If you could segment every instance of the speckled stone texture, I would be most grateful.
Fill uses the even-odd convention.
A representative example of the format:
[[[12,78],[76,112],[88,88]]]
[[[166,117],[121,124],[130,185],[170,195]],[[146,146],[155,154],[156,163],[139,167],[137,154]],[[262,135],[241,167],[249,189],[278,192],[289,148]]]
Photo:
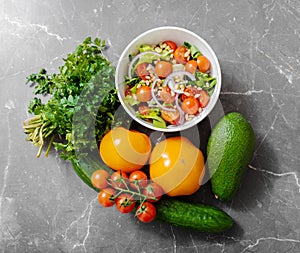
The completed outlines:
[[[299,180],[300,122],[300,2],[295,0],[249,1],[196,0],[190,1],[127,1],[89,0],[85,1],[67,0],[40,1],[32,0],[0,0],[0,118],[1,140],[0,169],[0,252],[74,252],[143,253],[244,252],[300,252],[300,184]],[[148,29],[166,25],[184,27],[202,36],[214,49],[220,61],[223,78],[219,107],[226,112],[237,111],[243,113],[253,126],[257,139],[255,155],[238,193],[230,203],[221,203],[213,199],[209,186],[205,185],[197,198],[201,201],[218,206],[230,214],[236,220],[232,230],[218,234],[209,234],[186,230],[159,223],[141,224],[131,215],[121,215],[114,209],[105,209],[98,205],[95,192],[81,181],[69,163],[64,161],[53,151],[49,157],[34,158],[38,149],[26,141],[21,122],[28,117],[27,108],[33,90],[25,85],[26,77],[44,67],[53,73],[62,63],[62,58],[72,51],[86,36],[99,37],[106,40],[109,45],[106,55],[115,65],[123,49],[134,37]]]

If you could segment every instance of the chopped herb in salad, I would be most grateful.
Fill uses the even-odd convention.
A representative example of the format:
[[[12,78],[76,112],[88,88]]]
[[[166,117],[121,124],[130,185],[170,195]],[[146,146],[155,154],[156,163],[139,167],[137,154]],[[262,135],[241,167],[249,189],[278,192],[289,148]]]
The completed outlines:
[[[186,42],[179,46],[174,41],[163,41],[155,45],[140,45],[138,55],[130,55],[130,62],[128,71],[128,75],[125,79],[125,103],[134,108],[136,116],[152,124],[156,127],[164,128],[181,125],[191,120],[200,115],[203,110],[208,104],[217,82],[216,78],[210,75],[211,64],[209,59],[200,52],[197,47]]]

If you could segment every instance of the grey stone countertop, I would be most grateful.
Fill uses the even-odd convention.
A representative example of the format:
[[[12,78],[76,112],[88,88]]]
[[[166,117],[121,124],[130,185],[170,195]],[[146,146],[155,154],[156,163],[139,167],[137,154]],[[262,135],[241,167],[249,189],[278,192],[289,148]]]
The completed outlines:
[[[299,161],[300,139],[300,2],[296,0],[253,0],[249,1],[231,0],[150,1],[66,0],[41,1],[31,0],[0,0],[0,77],[1,83],[0,102],[1,128],[0,213],[0,252],[148,252],[162,253],[177,252],[300,252],[300,165]],[[109,46],[107,55],[111,62],[116,63],[125,46],[136,36],[148,29],[167,25],[184,27],[200,35],[212,46],[220,61],[222,72],[222,87],[219,104],[225,112],[240,111],[253,126],[257,139],[255,154],[237,195],[228,203],[221,203],[215,200],[209,201],[233,216],[236,225],[228,231],[218,234],[199,233],[156,222],[148,224],[138,223],[132,215],[122,215],[114,208],[103,208],[98,204],[96,193],[80,180],[69,163],[62,160],[53,149],[49,157],[34,158],[38,149],[25,140],[22,125],[23,120],[29,117],[27,109],[33,90],[25,85],[27,76],[44,68],[54,73],[61,66],[63,58],[88,36],[99,37],[106,40]],[[212,195],[204,186],[204,194]]]

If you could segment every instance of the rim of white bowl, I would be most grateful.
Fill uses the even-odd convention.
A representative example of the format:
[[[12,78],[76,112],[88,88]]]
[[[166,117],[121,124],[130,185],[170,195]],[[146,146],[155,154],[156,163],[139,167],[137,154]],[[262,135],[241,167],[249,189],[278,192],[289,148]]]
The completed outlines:
[[[218,101],[222,83],[222,78],[220,65],[217,57],[214,51],[208,43],[201,37],[197,34],[185,28],[173,26],[164,26],[153,28],[142,33],[133,39],[126,47],[123,51],[118,61],[116,69],[115,82],[115,86],[117,90],[117,94],[123,108],[129,114],[132,119],[136,121],[140,124],[147,128],[158,131],[165,132],[174,132],[186,130],[196,125],[206,118],[213,109]],[[203,111],[199,116],[195,117],[195,120],[189,121],[182,125],[176,126],[169,128],[161,128],[155,127],[151,124],[137,117],[130,111],[128,107],[124,101],[119,89],[119,76],[120,68],[125,57],[128,53],[129,49],[138,41],[146,35],[155,32],[164,30],[175,30],[184,32],[189,34],[199,40],[210,53],[212,59],[216,65],[216,69],[213,70],[217,73],[213,76],[217,78],[217,83],[215,89],[213,93],[214,99],[209,101],[210,110],[205,110],[206,108]]]

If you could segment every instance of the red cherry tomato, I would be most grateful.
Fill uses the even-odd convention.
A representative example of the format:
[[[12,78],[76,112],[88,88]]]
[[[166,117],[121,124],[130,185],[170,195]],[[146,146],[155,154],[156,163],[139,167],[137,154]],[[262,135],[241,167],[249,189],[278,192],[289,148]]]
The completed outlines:
[[[208,71],[210,68],[210,61],[205,56],[201,55],[202,56],[198,56],[197,59],[197,63],[199,71],[204,73]]]
[[[188,50],[185,46],[180,46],[175,50],[174,55],[174,57],[178,64],[179,63],[184,64],[188,62],[188,57],[186,56],[185,55]]]
[[[189,97],[187,98],[183,101],[181,106],[183,111],[188,114],[196,114],[198,112],[199,108],[199,104],[198,100],[194,97]]]
[[[131,194],[124,193],[122,194],[116,198],[116,207],[119,212],[124,213],[129,213],[133,210],[135,206],[135,202]]]
[[[139,113],[143,115],[148,115],[150,111],[150,108],[146,105],[140,105],[138,108]]]
[[[156,215],[156,210],[155,206],[151,203],[147,202],[145,202],[138,206],[137,211],[137,218],[141,221],[145,223],[149,223],[149,222],[153,221]]]
[[[210,98],[207,92],[203,90],[200,90],[199,104],[201,108],[205,108],[208,105]]]
[[[164,61],[158,61],[155,66],[155,71],[157,75],[161,78],[165,78],[170,74],[172,73],[173,69],[172,64],[170,62]]]
[[[173,51],[174,53],[177,47],[176,43],[172,41],[168,40],[165,41],[161,44],[165,44],[164,43],[168,45],[166,46],[169,46]]]
[[[161,117],[167,122],[173,125],[179,124],[178,123],[180,118],[180,114],[178,110],[177,109],[174,111],[161,110]]]
[[[145,62],[143,63],[141,63],[137,65],[136,69],[136,73],[141,79],[146,80],[146,76],[148,76],[150,74],[148,70],[147,69],[147,68],[149,64]]]
[[[151,88],[148,86],[142,86],[137,89],[136,94],[137,100],[141,102],[145,102],[149,101],[152,97]]]
[[[91,180],[92,184],[95,188],[102,189],[107,187],[108,185],[107,179],[109,178],[109,173],[107,171],[103,170],[98,170],[94,171],[91,177]]]
[[[117,188],[122,188],[122,189],[126,188],[126,184],[128,180],[128,177],[126,173],[119,171],[115,171],[110,177],[110,182],[112,186],[112,187]]]
[[[102,206],[107,207],[113,206],[115,204],[115,200],[114,197],[116,193],[112,188],[106,188],[102,190],[98,193],[98,201]]]
[[[137,186],[139,186],[139,188],[142,188],[146,186],[148,182],[148,178],[146,174],[142,171],[138,170],[139,171],[134,171],[130,174],[129,179],[130,185],[133,189],[137,189]]]
[[[197,61],[193,60],[191,60],[187,62],[185,66],[185,71],[190,72],[192,74],[194,74],[197,68]]]
[[[151,182],[145,188],[143,192],[144,195],[147,196],[147,201],[150,202],[156,202],[160,200],[163,194],[163,190],[157,183]]]
[[[174,93],[174,95],[171,94],[171,89],[168,87],[163,87],[161,91],[160,92],[160,97],[162,100],[163,101],[166,103],[172,103],[174,102],[176,97]]]
[[[124,93],[125,97],[129,95],[132,95],[132,93],[130,89],[130,87],[126,87],[125,92]]]
[[[192,86],[188,88],[185,88],[184,92],[185,93],[181,95],[181,100],[183,101],[187,98],[192,96],[196,96],[195,95],[200,93],[200,89],[199,91],[196,87]]]

